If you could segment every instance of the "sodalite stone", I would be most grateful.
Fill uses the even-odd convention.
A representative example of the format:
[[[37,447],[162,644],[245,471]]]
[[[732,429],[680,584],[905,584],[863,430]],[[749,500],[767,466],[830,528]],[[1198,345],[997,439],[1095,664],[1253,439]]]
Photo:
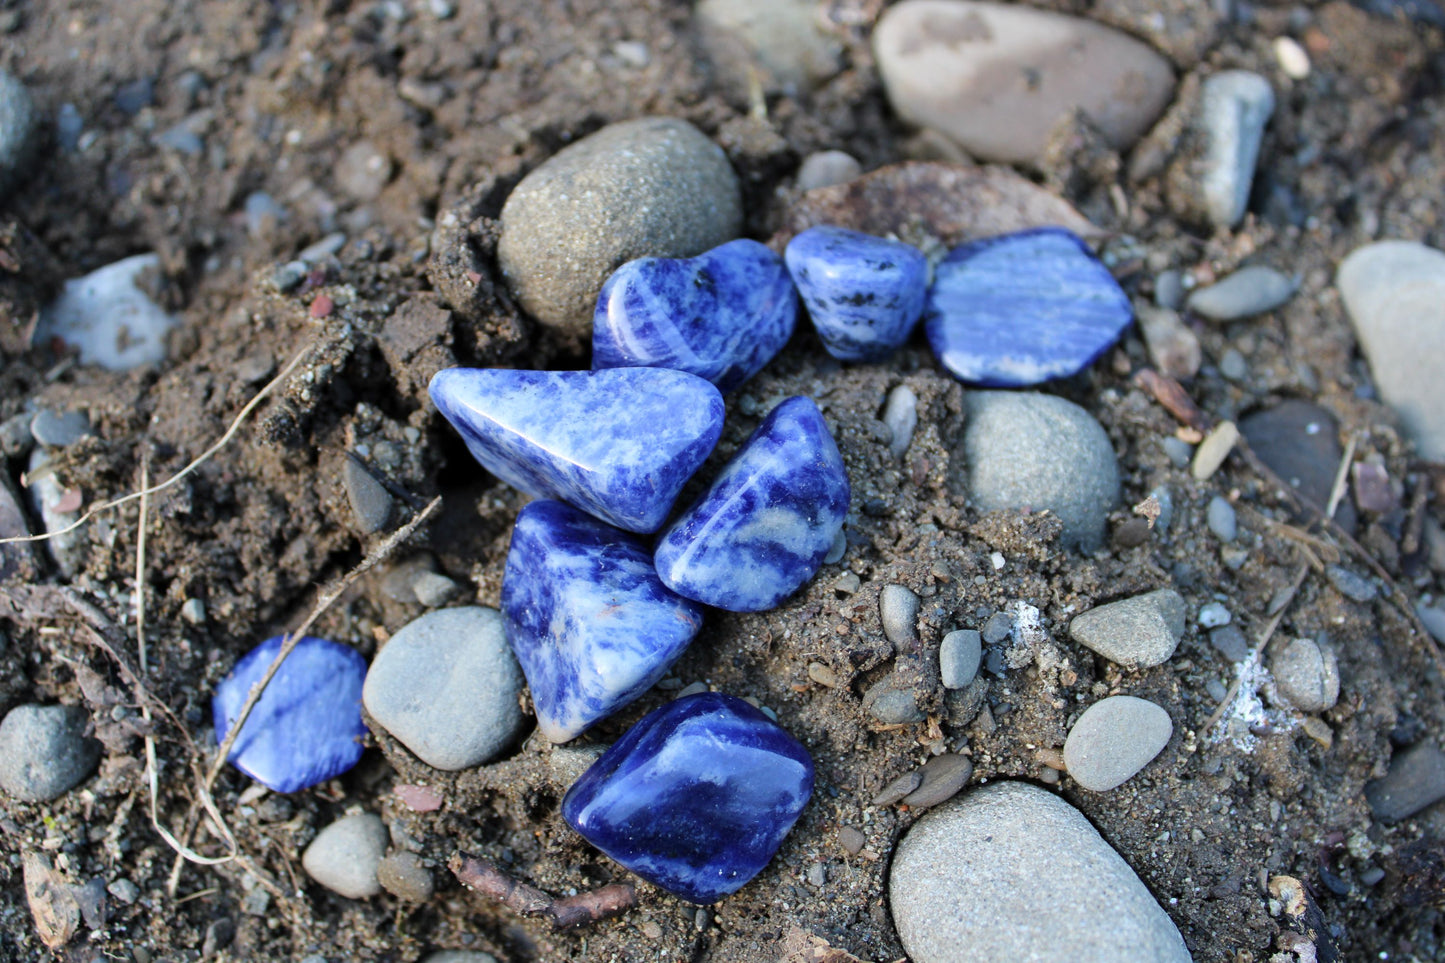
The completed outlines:
[[[592,765],[568,791],[561,806],[565,820],[593,845],[636,874],[688,901],[707,905],[741,888],[766,866],[801,813],[812,792],[815,771],[808,752],[796,739],[741,698],[715,693],[702,693],[678,699],[646,715]]]
[[[905,243],[832,226],[817,226],[795,236],[785,250],[785,260],[825,348],[833,356],[844,361],[875,361],[884,358],[907,340],[923,310],[927,288],[927,260],[919,250]]]
[[[997,387],[1022,387],[1073,375],[1083,370],[1120,337],[1133,318],[1130,301],[1109,272],[1075,234],[1062,228],[1041,228],[969,243],[953,250],[936,268],[925,314],[926,335],[938,360],[952,375],[968,383]]]
[[[560,502],[542,499],[523,507],[516,521],[503,579],[502,604],[507,637],[527,678],[541,731],[554,743],[565,742],[632,701],[652,686],[684,651],[702,624],[701,607],[669,591],[657,577],[648,548],[635,536],[602,523]]]
[[[492,474],[529,495],[561,499],[610,524],[633,532],[652,532],[661,526],[683,484],[710,454],[721,432],[725,411],[720,392],[711,383],[688,373],[660,368],[624,368],[579,372],[451,368],[437,372],[428,390],[439,411],[459,430],[473,456]]]
[[[654,559],[663,584],[682,595],[728,611],[759,611],[772,608],[816,574],[842,525],[849,506],[850,486],[843,460],[816,404],[806,397],[793,397],[779,404],[764,420],[696,504],[683,513],[659,540]]]
[[[228,757],[237,768],[277,792],[291,792],[313,786],[348,771],[360,759],[367,730],[361,716],[362,690],[367,668],[364,658],[352,648],[322,638],[303,636],[277,672],[248,717]],[[270,638],[242,657],[217,687],[212,706],[217,743],[223,742],[234,725],[253,685],[260,680],[281,649],[283,637]]]
[[[643,258],[627,262],[609,277],[601,291],[593,322],[593,369],[636,366],[661,367],[686,371],[712,382],[725,393],[757,373],[788,341],[797,320],[797,292],[781,259],[763,244],[739,238],[691,259]]]

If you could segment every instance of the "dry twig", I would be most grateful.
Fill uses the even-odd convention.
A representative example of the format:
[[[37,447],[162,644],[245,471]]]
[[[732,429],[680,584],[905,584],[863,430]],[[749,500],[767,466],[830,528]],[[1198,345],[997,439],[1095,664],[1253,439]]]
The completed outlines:
[[[544,892],[505,873],[489,862],[457,851],[447,865],[459,881],[472,890],[498,902],[523,916],[549,916],[555,929],[562,930],[619,916],[638,904],[636,887],[627,883],[613,884],[573,896],[554,899]]]

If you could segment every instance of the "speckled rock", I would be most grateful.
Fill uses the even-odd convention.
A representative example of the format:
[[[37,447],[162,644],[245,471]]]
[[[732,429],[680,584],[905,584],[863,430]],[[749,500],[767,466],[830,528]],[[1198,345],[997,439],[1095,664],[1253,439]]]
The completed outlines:
[[[38,118],[33,101],[26,87],[10,73],[0,70],[0,198],[4,198],[26,172],[34,150]]]
[[[0,788],[14,798],[28,802],[44,802],[55,799],[74,787],[93,772],[101,756],[101,743],[84,735],[90,715],[81,707],[55,705],[45,706],[30,704],[17,706],[8,713],[0,724]]]
[[[1096,792],[1105,792],[1116,788],[1139,772],[1163,750],[1173,732],[1172,722],[1167,712],[1152,702],[1131,696],[1120,695],[1106,698],[1089,707],[1072,726],[1066,739],[1063,754],[1066,768],[1070,776],[1084,788]]]
[[[1162,664],[1172,656],[1183,634],[1187,618],[1186,603],[1176,591],[1166,588],[1095,607],[1077,616],[1069,624],[1069,634],[1076,641],[1113,662],[1132,668],[1141,668]]]
[[[525,309],[541,321],[582,337],[590,335],[597,296],[605,279],[622,263],[640,257],[692,257],[737,237],[742,223],[740,185],[723,151],[693,126],[677,118],[650,117],[613,124],[563,149],[524,178],[510,194],[502,211],[498,258],[503,274]]]
[[[1340,681],[1336,657],[1332,652],[1320,646],[1312,639],[1298,638],[1288,643],[1274,654],[1269,663],[1279,692],[1292,706],[1305,712],[1319,712],[1329,709],[1338,700]]]
[[[977,391],[966,395],[968,417],[964,440],[970,500],[979,512],[1007,509],[1051,510],[1064,523],[1064,541],[1090,552],[1102,545],[1107,516],[1120,497],[1117,459],[1105,431],[1083,408],[1056,396],[1027,392]]]
[[[359,813],[337,820],[321,830],[302,855],[302,866],[314,880],[342,896],[352,899],[362,899],[379,894],[382,890],[377,878],[377,871],[389,841],[389,834],[382,820],[373,813]]]
[[[1191,958],[1177,929],[1133,871],[1078,811],[1053,793],[1023,783],[1003,781],[974,790],[922,816],[898,845],[889,878],[890,907],[902,943],[913,963],[1118,963],[1125,960],[1188,963]]]
[[[1134,38],[1091,21],[1021,6],[963,0],[906,0],[886,10],[873,33],[873,47],[889,100],[903,120],[942,132],[978,158],[1009,162],[1028,162],[1040,157],[1055,126],[1080,109],[1117,149],[1127,148],[1146,130],[1168,102],[1173,89],[1173,72],[1165,58]]]

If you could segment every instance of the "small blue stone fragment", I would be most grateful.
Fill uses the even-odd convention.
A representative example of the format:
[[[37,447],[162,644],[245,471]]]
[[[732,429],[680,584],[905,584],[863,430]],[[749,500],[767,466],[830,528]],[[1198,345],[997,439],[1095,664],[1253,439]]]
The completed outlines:
[[[711,383],[685,372],[647,367],[608,369],[594,372],[451,368],[437,372],[428,387],[433,402],[463,437],[473,456],[492,474],[529,495],[561,499],[610,524],[634,532],[653,532],[663,524],[682,486],[709,455],[721,434],[725,409],[720,392]]]
[[[791,735],[741,698],[715,693],[702,693],[675,700],[642,718],[580,777],[563,799],[561,810],[566,821],[593,845],[637,875],[692,903],[710,904],[742,887],[766,866],[801,813],[813,790],[814,768],[807,750]]]
[[[1061,228],[1040,228],[973,242],[954,249],[936,268],[925,314],[926,335],[937,358],[950,373],[964,382],[991,387],[1024,387],[1079,373],[1116,342],[1133,319],[1131,302],[1110,273],[1076,234]]]
[[[820,225],[796,235],[785,249],[785,261],[827,352],[843,361],[879,361],[906,342],[924,308],[928,270],[925,255],[909,244],[836,227]]]
[[[758,372],[787,343],[797,320],[797,293],[782,260],[762,243],[739,238],[691,259],[643,258],[627,262],[610,276],[602,288],[594,317],[593,369],[639,366],[660,367],[686,371],[712,382],[723,392],[731,391]]]
[[[504,574],[501,600],[507,636],[529,683],[540,729],[552,743],[567,742],[596,722],[635,700],[652,686],[682,654],[703,623],[700,606],[669,591],[657,576],[649,550],[638,537],[609,526],[558,501],[540,500],[523,507],[516,520]]]
[[[363,657],[352,648],[319,637],[302,637],[276,673],[248,717],[227,759],[239,769],[277,792],[291,792],[311,787],[346,772],[360,760],[367,731],[361,716],[361,697],[367,666]],[[270,638],[242,657],[217,687],[212,706],[217,743],[225,741],[254,684],[260,681],[282,647],[283,637]]]
[[[816,574],[842,526],[850,501],[850,486],[843,460],[816,404],[806,397],[793,397],[773,409],[704,494],[660,537],[654,557],[662,582],[679,594],[728,611],[762,611],[777,605]]]

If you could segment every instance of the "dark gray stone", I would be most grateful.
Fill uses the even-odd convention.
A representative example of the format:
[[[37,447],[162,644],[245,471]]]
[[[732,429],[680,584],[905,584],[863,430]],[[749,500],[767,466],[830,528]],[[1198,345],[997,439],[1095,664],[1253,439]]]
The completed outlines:
[[[30,93],[20,81],[8,72],[0,70],[0,198],[4,198],[13,186],[23,178],[29,169],[37,139],[38,116]]]
[[[968,783],[973,771],[973,763],[967,756],[949,753],[930,758],[918,771],[922,779],[917,788],[902,798],[901,803],[915,809],[929,808],[943,803],[954,796]]]
[[[384,486],[359,462],[353,457],[347,456],[343,463],[343,482],[349,502],[359,529],[363,534],[371,534],[383,530],[392,516],[394,501]]]
[[[1252,414],[1239,422],[1239,428],[1255,454],[1285,482],[1321,510],[1327,506],[1343,451],[1339,443],[1337,421],[1329,411],[1308,402],[1289,399],[1272,408]],[[1343,501],[1334,519],[1349,531],[1353,531],[1356,523],[1355,509],[1349,501]]]
[[[1209,629],[1209,639],[1214,648],[1231,661],[1239,662],[1246,658],[1250,650],[1249,644],[1242,630],[1233,624]]]
[[[1367,785],[1365,789],[1366,798],[1377,819],[1389,823],[1407,819],[1429,806],[1445,798],[1445,754],[1432,742],[1424,742],[1398,754],[1392,759],[1386,776]]]
[[[1370,602],[1378,596],[1378,590],[1374,583],[1357,573],[1338,565],[1331,565],[1326,568],[1326,575],[1331,584],[1343,595],[1356,602]]]
[[[71,411],[59,412],[48,409],[41,409],[32,420],[30,426],[32,435],[36,441],[49,447],[60,448],[68,447],[91,433],[91,423],[85,412]]]
[[[885,725],[905,725],[924,721],[925,715],[918,707],[911,689],[897,686],[893,679],[889,678],[876,683],[864,694],[863,707],[874,719]]]
[[[101,743],[84,735],[90,717],[84,709],[72,706],[25,704],[12,709],[0,724],[0,788],[13,797],[26,802],[46,802],[57,798],[73,788],[93,772],[101,757]]]

